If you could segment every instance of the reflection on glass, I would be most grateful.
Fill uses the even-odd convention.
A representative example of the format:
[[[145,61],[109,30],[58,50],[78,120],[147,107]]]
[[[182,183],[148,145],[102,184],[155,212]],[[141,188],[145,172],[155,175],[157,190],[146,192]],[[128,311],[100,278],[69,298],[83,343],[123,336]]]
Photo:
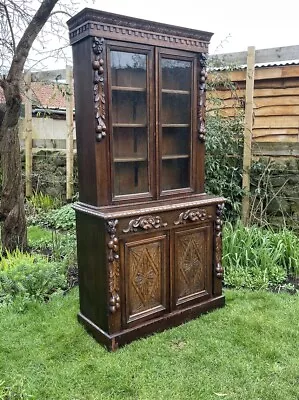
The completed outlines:
[[[174,60],[170,59],[162,58],[161,66],[162,68],[162,81],[163,89],[179,90],[183,90],[190,91],[191,87],[191,61]]]
[[[148,132],[147,109],[147,62],[146,55],[142,54],[117,51],[111,51],[110,55],[111,63],[112,99],[112,110],[113,144],[112,148],[114,163],[114,196],[138,193],[145,193],[149,192],[148,172]]]
[[[129,87],[142,88],[146,89],[146,55],[142,54],[122,52],[120,51],[111,51],[111,64],[112,86]]]
[[[189,61],[177,60],[162,58],[161,62],[162,72],[162,89],[161,100],[162,104],[161,111],[162,137],[162,190],[170,190],[190,187],[190,172],[191,142],[191,115],[192,63]]]
[[[185,124],[190,125],[190,111],[191,113],[190,104],[190,96],[188,93],[187,95],[174,93],[162,93],[162,124]]]

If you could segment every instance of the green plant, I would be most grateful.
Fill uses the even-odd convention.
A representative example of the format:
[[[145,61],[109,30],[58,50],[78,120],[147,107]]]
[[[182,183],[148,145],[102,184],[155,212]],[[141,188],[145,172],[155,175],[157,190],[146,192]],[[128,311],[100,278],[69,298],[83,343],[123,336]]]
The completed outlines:
[[[292,232],[285,229],[275,232],[270,229],[261,228],[257,226],[246,227],[239,222],[235,226],[227,222],[224,229],[223,236],[223,264],[225,271],[225,276],[224,280],[226,285],[237,288],[264,289],[275,288],[285,283],[288,277],[295,278],[299,272],[299,238]]]
[[[240,217],[241,202],[244,192],[242,188],[243,136],[243,119],[242,114],[234,118],[224,118],[218,113],[208,116],[207,121],[206,156],[206,192],[218,195],[222,195],[227,199],[225,209],[225,219],[236,220]]]
[[[31,255],[17,250],[11,253],[7,252],[0,260],[0,305],[11,303],[17,298],[25,301],[30,300],[44,301],[49,299],[53,293],[67,289],[66,269],[63,263],[50,262],[44,257],[37,255]]]
[[[30,248],[33,252],[41,253],[47,255],[51,261],[63,262],[68,265],[73,265],[77,263],[76,256],[76,238],[74,232],[60,232],[56,230],[51,230],[46,228],[42,228],[38,226],[28,226],[28,241]]]
[[[27,202],[31,204],[31,205],[35,210],[42,211],[49,211],[49,210],[57,208],[61,206],[61,199],[52,197],[47,194],[43,194],[42,192],[35,192],[31,197],[27,199]]]
[[[232,220],[237,220],[240,215],[241,203],[244,192],[242,188],[243,158],[244,111],[240,105],[235,85],[230,79],[228,72],[235,67],[231,65],[224,64],[222,60],[214,56],[209,62],[209,68],[211,72],[207,90],[207,103],[208,107],[206,119],[206,157],[205,161],[206,181],[206,192],[218,195],[222,195],[227,199],[224,212],[225,218]],[[224,115],[225,102],[219,95],[223,89],[231,91],[231,98],[235,100],[233,107],[235,108],[234,116],[228,117]]]
[[[21,250],[17,249],[16,250],[12,252],[8,251],[5,252],[5,255],[0,256],[0,271],[4,271],[4,272],[8,271],[13,268],[21,266],[25,264],[31,264],[35,263],[35,256],[32,255],[28,253],[23,253]]]
[[[73,230],[75,227],[75,212],[73,209],[71,204],[67,204],[58,209],[50,210],[51,211],[41,213],[34,218],[33,217],[30,221],[33,225],[37,225],[48,228],[65,231],[69,230]]]

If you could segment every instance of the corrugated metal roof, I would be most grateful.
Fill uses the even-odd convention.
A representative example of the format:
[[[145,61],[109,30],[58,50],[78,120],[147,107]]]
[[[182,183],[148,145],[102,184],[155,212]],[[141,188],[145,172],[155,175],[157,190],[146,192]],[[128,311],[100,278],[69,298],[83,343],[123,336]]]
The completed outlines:
[[[255,68],[271,67],[276,66],[298,65],[299,65],[299,59],[295,60],[278,61],[263,63],[257,63],[255,64]],[[226,65],[225,61],[220,58],[219,61],[220,65],[223,61],[223,66],[209,68],[210,71],[215,71],[234,70],[242,70],[247,68],[247,64],[237,65]]]
[[[268,67],[278,66],[295,65],[299,65],[299,60],[290,60],[288,61],[279,61],[263,63],[257,63],[255,64],[255,68]],[[238,66],[237,69],[246,69],[247,65],[245,64]]]

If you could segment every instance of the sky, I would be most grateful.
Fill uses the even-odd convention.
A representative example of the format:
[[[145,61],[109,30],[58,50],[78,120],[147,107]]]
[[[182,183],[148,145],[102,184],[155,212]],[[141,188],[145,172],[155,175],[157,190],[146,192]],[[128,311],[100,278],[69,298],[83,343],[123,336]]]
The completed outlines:
[[[274,0],[252,0],[248,2],[240,0],[204,0],[200,1],[184,0],[152,0],[148,1],[140,0],[96,0],[87,0],[87,4],[82,1],[82,8],[86,6],[101,10],[164,23],[213,32],[209,52],[210,54],[219,53],[226,53],[247,50],[248,46],[253,46],[257,49],[295,45],[299,43],[299,0],[284,0],[282,3]]]

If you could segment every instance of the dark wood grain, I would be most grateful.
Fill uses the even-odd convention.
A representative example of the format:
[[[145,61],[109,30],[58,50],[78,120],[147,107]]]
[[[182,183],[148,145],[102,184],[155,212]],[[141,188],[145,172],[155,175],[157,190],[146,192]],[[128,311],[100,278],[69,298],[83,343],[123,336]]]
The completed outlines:
[[[138,325],[142,321],[159,316],[164,313],[168,308],[168,286],[167,273],[169,268],[168,257],[168,238],[166,233],[157,235],[138,235],[124,241],[125,251],[124,266],[123,264],[126,292],[127,296],[126,301],[126,306],[124,326]]]
[[[96,160],[94,152],[94,129],[95,129],[93,97],[93,71],[91,66],[93,61],[92,44],[92,38],[88,37],[83,41],[73,46],[74,80],[75,103],[76,113],[76,139],[78,152],[77,153],[79,189],[79,195],[80,201],[97,206],[97,193],[95,184],[97,177]]]
[[[213,227],[211,223],[209,224],[201,224],[198,228],[189,223],[188,228],[179,229],[174,232],[174,281],[173,279],[174,291],[173,304],[175,308],[186,303],[202,301],[212,296],[212,277],[210,272],[212,260],[211,258],[213,242],[212,244]]]

